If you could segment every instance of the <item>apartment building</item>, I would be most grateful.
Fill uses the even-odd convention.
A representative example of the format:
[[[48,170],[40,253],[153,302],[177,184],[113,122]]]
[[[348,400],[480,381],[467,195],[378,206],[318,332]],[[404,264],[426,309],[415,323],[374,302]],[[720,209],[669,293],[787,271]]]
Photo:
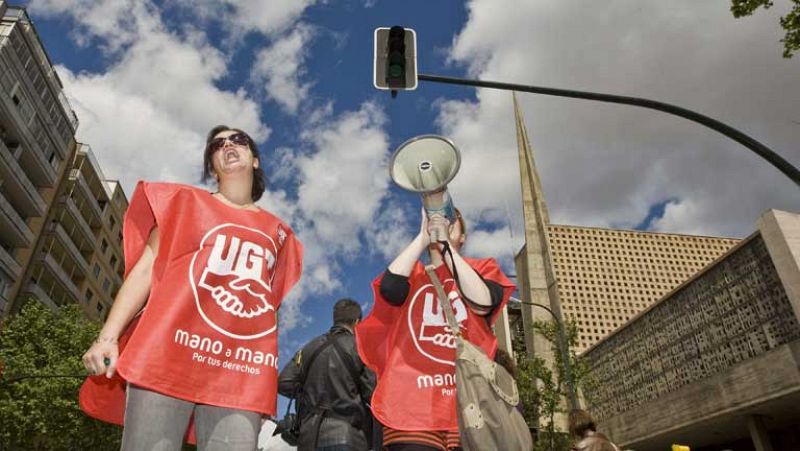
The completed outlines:
[[[0,0],[0,313],[8,313],[25,284],[25,274],[33,261],[51,208],[73,162],[76,148],[75,133],[78,121],[64,94],[62,85],[25,10],[10,6],[5,1]]]
[[[63,189],[58,198],[44,232],[38,258],[33,260],[23,292],[52,307],[72,303],[82,305],[87,316],[94,319],[104,319],[114,298],[122,283],[124,264],[122,249],[122,223],[128,202],[119,182],[106,180],[89,146],[79,143],[75,158]]]

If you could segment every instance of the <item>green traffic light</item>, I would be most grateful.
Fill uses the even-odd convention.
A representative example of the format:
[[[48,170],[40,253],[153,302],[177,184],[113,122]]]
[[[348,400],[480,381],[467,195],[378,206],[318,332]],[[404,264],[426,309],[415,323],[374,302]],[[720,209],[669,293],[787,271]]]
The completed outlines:
[[[403,72],[403,67],[400,65],[395,65],[397,64],[393,65],[389,65],[389,73],[391,77],[398,77],[402,76]]]

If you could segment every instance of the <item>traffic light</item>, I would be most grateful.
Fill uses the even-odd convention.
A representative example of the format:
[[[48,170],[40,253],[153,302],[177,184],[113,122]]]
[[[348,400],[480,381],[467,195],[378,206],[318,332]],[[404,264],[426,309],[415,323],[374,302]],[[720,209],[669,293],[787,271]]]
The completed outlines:
[[[406,67],[405,54],[405,29],[399,26],[395,26],[390,29],[389,34],[387,50],[387,68],[386,81],[390,88],[405,87],[405,71]]]
[[[412,29],[395,26],[390,28],[384,27],[375,29],[374,62],[373,80],[375,88],[394,91],[401,90],[414,90],[417,86],[416,41],[416,32]]]

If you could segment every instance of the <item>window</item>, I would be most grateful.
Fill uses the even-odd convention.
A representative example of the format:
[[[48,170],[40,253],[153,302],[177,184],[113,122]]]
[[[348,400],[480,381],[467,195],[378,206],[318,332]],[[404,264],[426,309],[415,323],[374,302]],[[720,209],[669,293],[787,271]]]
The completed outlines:
[[[114,255],[113,254],[110,260],[110,264],[113,270],[116,270],[117,257]]]
[[[103,282],[102,287],[104,292],[108,293],[110,285],[110,283],[109,279],[106,278]]]
[[[100,272],[100,268],[98,264],[96,263],[95,262],[93,269],[93,273],[95,278],[98,277]]]
[[[109,220],[110,228],[113,229],[116,224],[116,221],[113,216],[109,216]]]
[[[101,246],[101,251],[104,255],[107,250],[108,248],[108,242],[104,239],[102,239]]]
[[[102,314],[104,308],[102,304],[98,303],[96,307],[98,314]]]
[[[87,288],[85,294],[85,301],[88,303],[93,297],[93,293],[90,288]]]

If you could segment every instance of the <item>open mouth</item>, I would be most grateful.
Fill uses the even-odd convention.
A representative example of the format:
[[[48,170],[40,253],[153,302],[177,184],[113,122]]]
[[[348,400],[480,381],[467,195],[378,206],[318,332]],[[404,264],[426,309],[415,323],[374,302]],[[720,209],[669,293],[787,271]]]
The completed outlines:
[[[232,162],[238,161],[239,159],[238,152],[237,154],[236,150],[230,149],[232,150],[226,150],[224,154],[224,161],[229,163]]]

